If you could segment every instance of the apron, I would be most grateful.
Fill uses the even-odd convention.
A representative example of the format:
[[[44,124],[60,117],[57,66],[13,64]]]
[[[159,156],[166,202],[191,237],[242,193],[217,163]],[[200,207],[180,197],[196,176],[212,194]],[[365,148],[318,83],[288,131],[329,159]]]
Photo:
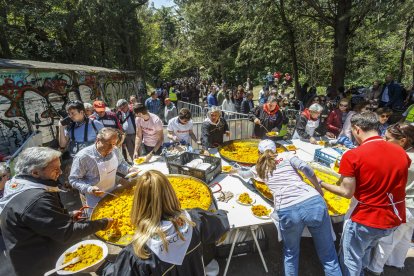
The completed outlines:
[[[115,153],[112,151],[112,158],[107,161],[99,162],[95,159],[99,171],[100,181],[95,185],[101,190],[107,192],[111,192],[115,187],[116,174],[118,165],[118,160]],[[88,193],[86,196],[86,202],[89,207],[94,208],[101,199],[101,198]],[[87,209],[90,210],[92,209]]]
[[[313,137],[314,134],[316,129],[318,128],[320,123],[319,119],[315,121],[309,119],[305,127],[305,132],[311,137]],[[297,130],[295,130],[293,135],[292,138],[293,139],[299,139],[301,138]]]
[[[307,122],[305,129],[306,133],[310,135],[312,138],[314,134],[314,133],[316,129],[317,127],[318,129],[319,124],[319,120],[314,121],[310,119]]]
[[[350,207],[344,217],[344,221],[343,230],[345,230],[345,227],[348,222],[349,221],[351,216],[358,204],[366,204],[365,202],[359,201],[354,197],[351,198]],[[405,200],[396,202],[394,202],[392,193],[387,194],[387,195],[390,201],[390,205],[389,203],[388,206],[392,206],[394,212],[401,222],[402,220],[396,207],[396,204],[399,204],[405,202]],[[379,138],[377,139],[371,140],[367,142],[365,143],[368,143],[378,141],[382,141],[384,140]],[[376,207],[384,207],[383,205],[379,205]],[[370,205],[375,207],[375,205],[374,204],[370,204]]]

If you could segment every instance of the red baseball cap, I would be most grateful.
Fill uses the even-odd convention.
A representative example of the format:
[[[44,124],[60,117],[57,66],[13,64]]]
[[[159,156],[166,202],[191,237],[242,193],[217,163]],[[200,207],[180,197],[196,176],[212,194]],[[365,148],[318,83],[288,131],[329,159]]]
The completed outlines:
[[[106,107],[105,103],[102,101],[94,101],[93,106],[95,110],[95,111],[100,112],[105,111],[105,107]]]

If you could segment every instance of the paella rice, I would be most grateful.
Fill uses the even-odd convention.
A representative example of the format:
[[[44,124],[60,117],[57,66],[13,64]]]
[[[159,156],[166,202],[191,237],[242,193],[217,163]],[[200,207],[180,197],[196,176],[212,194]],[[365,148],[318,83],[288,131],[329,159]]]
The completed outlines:
[[[116,243],[120,245],[126,245],[130,243],[135,232],[135,227],[131,224],[130,217],[130,213],[132,208],[134,195],[135,186],[116,193],[115,191],[116,197],[111,197],[99,203],[93,214],[92,219],[95,220],[103,218],[113,218],[115,222],[109,229],[102,231],[98,231],[96,235],[104,240]],[[178,177],[170,177],[168,178],[173,187],[183,209],[201,208],[207,211],[211,205],[212,200],[209,188],[201,182],[196,180]]]
[[[270,214],[271,210],[266,208],[265,206],[261,205],[255,205],[251,207],[252,213],[257,216],[260,217],[264,216],[268,216]]]
[[[231,143],[220,148],[219,152],[221,156],[230,160],[246,164],[256,164],[259,157],[258,146],[260,140],[255,141],[235,141]],[[284,148],[277,144],[277,152],[280,153],[285,151]]]
[[[243,193],[239,195],[238,200],[241,203],[246,204],[250,204],[254,201],[253,200],[248,193]]]
[[[348,209],[350,204],[350,199],[338,196],[324,189],[323,188],[324,194],[324,198],[327,204],[328,208],[328,212],[330,216],[337,215],[344,215]],[[253,179],[256,188],[262,195],[268,199],[273,201],[273,196],[272,192],[268,186],[264,183]],[[329,184],[336,185],[339,179],[335,176],[315,169],[314,171],[317,177],[321,179],[324,182]],[[305,183],[309,185],[313,186],[309,180],[299,171]]]
[[[85,244],[87,245],[82,245],[78,247],[75,251],[70,253],[66,253],[64,258],[63,265],[73,260],[74,258],[78,257],[81,259],[75,263],[64,268],[64,270],[69,271],[78,271],[86,267],[88,267],[100,261],[103,257],[103,250],[100,246],[93,244]]]

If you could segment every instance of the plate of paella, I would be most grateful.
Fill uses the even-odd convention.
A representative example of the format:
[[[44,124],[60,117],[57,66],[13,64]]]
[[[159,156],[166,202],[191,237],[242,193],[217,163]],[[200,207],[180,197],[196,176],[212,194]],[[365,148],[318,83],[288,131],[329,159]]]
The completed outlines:
[[[135,186],[123,187],[113,192],[114,196],[108,195],[103,198],[94,209],[91,216],[92,220],[111,217],[116,221],[109,229],[95,233],[98,238],[108,243],[120,246],[126,246],[132,241],[135,233],[135,229],[130,220],[130,215],[133,203]],[[206,210],[215,209],[212,193],[206,183],[194,177],[182,175],[166,175],[174,189],[182,209],[200,208]]]

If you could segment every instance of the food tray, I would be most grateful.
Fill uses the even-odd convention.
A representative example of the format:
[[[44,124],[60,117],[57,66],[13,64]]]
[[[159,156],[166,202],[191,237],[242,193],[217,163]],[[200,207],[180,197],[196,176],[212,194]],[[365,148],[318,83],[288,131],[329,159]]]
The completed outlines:
[[[206,186],[208,191],[209,191],[209,195],[211,202],[210,206],[208,210],[217,210],[217,204],[208,185],[204,182],[197,178],[185,175],[173,174],[168,174],[167,177],[177,177],[185,179],[190,179],[194,180],[203,185]],[[106,243],[114,245],[123,247],[128,245],[132,240],[133,235],[126,235],[122,237],[116,242],[107,240],[103,236],[104,233],[96,232],[95,236]],[[107,201],[114,200],[117,198],[110,195],[105,195],[98,203],[92,211],[91,220],[97,219],[96,211]],[[133,190],[136,182],[133,182],[121,187],[112,192],[113,194],[118,195],[124,191],[129,193],[131,189],[131,202],[133,199]]]
[[[225,160],[229,162],[236,162],[242,165],[252,166],[256,164],[257,160],[259,157],[258,148],[258,144],[259,144],[261,140],[259,139],[239,139],[237,140],[232,140],[224,142],[218,149],[218,151],[221,157]],[[254,162],[250,161],[242,160],[230,157],[229,156],[225,154],[225,148],[229,146],[233,145],[233,143],[241,143],[246,144],[246,148],[250,148],[247,152],[243,152],[243,156],[248,156],[257,155],[257,157]],[[277,148],[278,153],[288,151],[284,146],[278,143],[275,143]]]
[[[185,152],[180,155],[176,156],[170,156],[166,157],[166,161],[168,169],[170,174],[177,174],[186,175],[190,176],[195,177],[207,183],[211,182],[222,170],[221,165],[221,159],[217,157],[211,156],[206,156],[188,152]],[[203,170],[195,168],[184,166],[186,164],[190,162],[195,159],[202,159],[203,163],[207,163],[211,165],[207,170]]]

